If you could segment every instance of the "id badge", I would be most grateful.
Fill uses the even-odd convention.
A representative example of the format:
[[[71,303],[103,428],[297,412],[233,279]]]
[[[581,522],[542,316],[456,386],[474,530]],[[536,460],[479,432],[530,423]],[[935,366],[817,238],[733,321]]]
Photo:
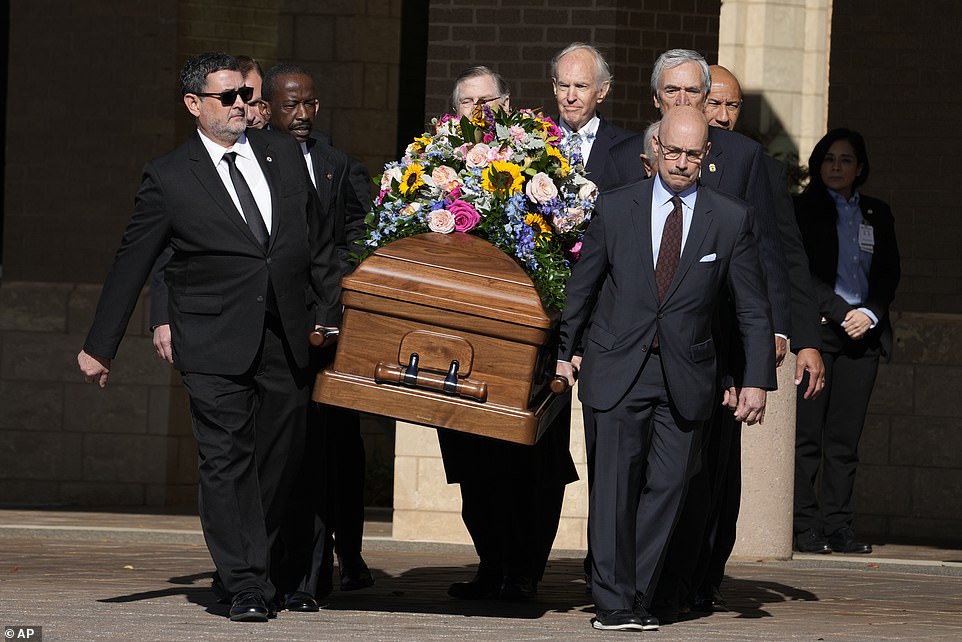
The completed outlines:
[[[874,253],[874,229],[872,226],[862,222],[859,226],[858,241],[860,249],[871,254]]]

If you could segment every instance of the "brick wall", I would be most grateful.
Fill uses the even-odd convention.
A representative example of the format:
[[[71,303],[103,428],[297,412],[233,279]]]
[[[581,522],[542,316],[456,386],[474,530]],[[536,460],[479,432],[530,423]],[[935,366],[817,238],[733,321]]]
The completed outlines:
[[[865,136],[872,165],[870,178],[862,190],[889,202],[895,216],[904,272],[895,305],[901,310],[962,313],[962,228],[957,191],[960,104],[962,100],[962,85],[953,80],[957,69],[955,39],[962,16],[962,6],[946,0],[925,3],[923,12],[918,4],[891,1],[849,0],[834,3],[830,80],[829,127],[847,126],[859,130]]]
[[[449,99],[453,80],[464,68],[479,64],[491,66],[505,76],[512,89],[512,105],[516,107],[542,107],[547,115],[557,116],[550,78],[550,60],[555,53],[573,41],[589,42],[601,50],[611,66],[615,80],[608,99],[602,108],[607,118],[622,126],[641,132],[656,115],[650,96],[649,83],[652,65],[659,54],[669,48],[692,48],[702,52],[713,63],[717,58],[720,0],[647,0],[643,3],[620,0],[525,0],[490,2],[459,0],[431,0],[430,5],[430,24],[427,73],[426,112],[429,118],[450,111]]]
[[[352,0],[326,0],[322,2],[307,2],[300,0],[281,0],[278,15],[278,45],[276,61],[293,62],[305,66],[313,75],[320,104],[315,126],[333,137],[336,146],[363,161],[371,173],[380,173],[384,163],[395,155],[401,6],[401,0],[369,0],[363,3]]]

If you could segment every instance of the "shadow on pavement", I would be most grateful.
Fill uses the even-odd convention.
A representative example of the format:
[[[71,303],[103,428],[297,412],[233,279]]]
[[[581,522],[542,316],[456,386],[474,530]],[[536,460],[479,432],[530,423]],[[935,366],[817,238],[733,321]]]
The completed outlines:
[[[471,580],[476,569],[475,565],[415,567],[394,576],[372,567],[377,584],[368,589],[350,592],[335,590],[326,600],[325,610],[345,611],[394,612],[528,619],[538,619],[549,613],[584,613],[588,618],[595,611],[590,594],[585,590],[580,559],[551,560],[535,597],[527,601],[480,600],[476,601],[456,600],[446,594],[450,582]],[[767,581],[727,578],[723,587],[730,610],[740,618],[753,619],[771,617],[765,605],[793,601],[817,601],[818,597],[810,591]],[[182,595],[187,601],[202,607],[209,613],[226,617],[229,606],[219,604],[210,589],[210,571],[188,575],[171,577],[165,587],[98,600],[107,603],[126,603]],[[684,619],[697,619],[708,614],[692,613]]]

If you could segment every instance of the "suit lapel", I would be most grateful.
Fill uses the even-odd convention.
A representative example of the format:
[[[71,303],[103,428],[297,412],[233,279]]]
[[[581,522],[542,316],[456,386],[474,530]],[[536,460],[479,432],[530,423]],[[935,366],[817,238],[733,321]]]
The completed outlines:
[[[719,140],[712,140],[711,133],[717,128],[709,127],[709,139],[712,143],[712,146],[702,165],[700,175],[700,180],[701,184],[717,189],[721,183],[722,175],[724,172],[725,166],[724,151]]]
[[[281,190],[281,182],[280,169],[274,161],[271,142],[263,144],[256,135],[253,139],[248,135],[248,141],[266,179],[271,195],[272,223],[268,246],[268,251],[272,248],[276,238],[281,229],[282,223],[280,196]]]
[[[214,165],[210,156],[200,139],[197,132],[188,141],[188,154],[191,161],[190,169],[202,187],[235,227],[253,243],[260,246],[246,222],[238,210]]]
[[[700,190],[698,194],[692,220],[679,263],[663,302],[667,302],[680,285],[688,270],[694,265],[703,246],[704,241],[713,221],[713,215],[710,195],[705,191]]]
[[[311,160],[314,171],[314,176],[316,183],[316,190],[322,206],[326,207],[330,200],[330,196],[334,170],[324,150],[322,143],[318,139],[311,138],[308,142]]]
[[[600,123],[590,153],[588,162],[585,167],[589,177],[599,175],[604,168],[611,144],[612,133],[611,128],[607,126],[606,121],[599,115]]]
[[[631,217],[635,233],[633,238],[639,239],[640,248],[638,254],[641,258],[641,270],[649,287],[652,296],[657,302],[657,285],[655,279],[655,267],[652,254],[651,216],[651,208],[653,180],[645,180],[636,194],[631,213]]]

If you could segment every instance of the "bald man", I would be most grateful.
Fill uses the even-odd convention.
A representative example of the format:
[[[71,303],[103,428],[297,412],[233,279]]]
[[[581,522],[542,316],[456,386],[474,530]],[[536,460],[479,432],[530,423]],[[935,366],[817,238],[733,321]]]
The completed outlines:
[[[562,317],[556,371],[573,385],[576,372],[571,360],[583,344],[579,397],[591,411],[596,431],[594,477],[589,500],[589,531],[592,543],[592,594],[598,610],[591,626],[603,630],[656,630],[660,622],[648,611],[663,556],[686,491],[688,476],[697,460],[703,428],[717,403],[714,309],[729,291],[735,299],[736,322],[749,356],[740,375],[744,383],[735,416],[751,424],[763,419],[767,390],[775,389],[774,348],[764,277],[752,235],[749,205],[697,183],[700,167],[709,150],[707,123],[700,109],[682,105],[665,114],[652,144],[656,152],[657,176],[602,193],[567,289],[567,304]]]

